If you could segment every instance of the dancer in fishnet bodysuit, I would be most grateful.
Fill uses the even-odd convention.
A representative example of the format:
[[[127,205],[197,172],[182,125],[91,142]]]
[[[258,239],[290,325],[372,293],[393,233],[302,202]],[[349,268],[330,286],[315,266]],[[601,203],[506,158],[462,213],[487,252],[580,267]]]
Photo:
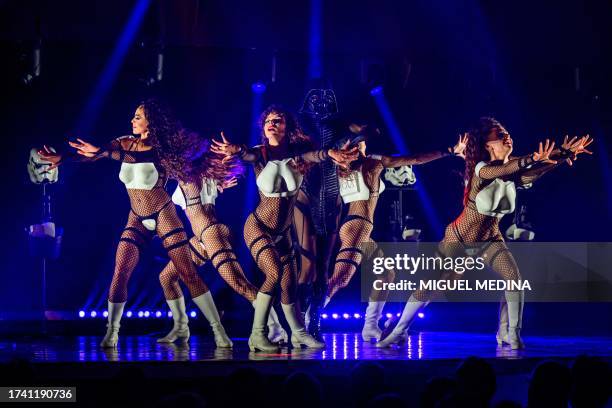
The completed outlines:
[[[465,148],[465,139],[460,137],[458,142],[455,146],[444,151],[437,151],[407,156],[366,155],[366,142],[368,137],[379,135],[378,130],[365,126],[352,125],[351,129],[357,136],[351,141],[358,144],[360,153],[359,159],[352,163],[349,170],[339,169],[340,194],[345,204],[348,204],[348,212],[340,227],[339,234],[341,245],[336,257],[333,273],[328,282],[327,304],[338,291],[347,286],[362,262],[364,248],[371,246],[362,244],[372,243],[371,237],[374,215],[379,195],[384,189],[384,184],[380,179],[383,168],[424,164],[445,157],[455,155],[462,155]],[[373,300],[368,303],[362,336],[364,340],[379,339],[381,334],[378,324],[385,302],[381,300]]]
[[[253,326],[249,344],[250,350],[273,351],[278,347],[270,343],[265,334],[265,324],[272,302],[274,292],[280,287],[282,308],[292,332],[291,341],[294,346],[323,347],[323,343],[316,340],[306,332],[303,322],[295,306],[297,272],[296,267],[296,255],[292,245],[290,229],[296,197],[304,174],[313,163],[318,163],[331,157],[343,165],[346,160],[355,156],[355,152],[350,153],[339,150],[319,151],[310,151],[310,141],[302,132],[295,118],[290,113],[279,107],[273,106],[265,110],[261,116],[260,123],[263,134],[263,144],[252,148],[230,144],[224,136],[222,141],[213,141],[213,151],[230,157],[237,154],[242,160],[253,164],[259,190],[260,202],[252,214],[247,218],[244,229],[245,241],[257,265],[265,275],[265,279],[257,294]]]
[[[499,228],[499,222],[503,215],[514,211],[515,197],[514,185],[527,186],[547,172],[564,162],[571,164],[578,154],[590,152],[585,148],[593,141],[587,136],[580,138],[575,137],[570,140],[566,137],[560,149],[554,149],[554,142],[540,143],[538,150],[531,154],[519,157],[510,157],[513,147],[513,142],[508,132],[499,122],[492,118],[481,118],[478,124],[469,134],[466,152],[466,159],[464,209],[460,216],[446,228],[445,235],[438,248],[441,256],[465,256],[462,245],[473,243],[485,243],[480,247],[478,256],[483,257],[487,265],[504,280],[516,281],[520,279],[520,274],[516,263],[505,243]],[[497,337],[499,344],[508,343],[512,349],[524,348],[524,344],[520,336],[524,298],[523,291],[506,291],[500,307],[500,322]],[[415,316],[438,292],[414,291],[405,307],[397,325],[389,335],[376,345],[380,347],[386,347],[392,344],[400,344],[405,341],[407,328]]]
[[[242,167],[237,163],[222,163],[222,156],[208,152],[193,161],[192,167],[194,174],[188,174],[180,181],[172,198],[174,202],[185,210],[194,234],[189,243],[193,261],[197,267],[209,261],[231,288],[254,305],[258,289],[248,281],[231,245],[229,228],[217,220],[215,205],[217,192],[236,185],[236,176],[242,172]],[[173,263],[169,262],[160,274],[160,280],[166,300],[170,305],[178,303],[178,307],[173,308],[174,327],[169,333],[157,342],[172,342],[183,336],[188,335],[187,316],[184,305],[182,292],[178,281],[180,276]],[[281,326],[275,313],[272,308],[268,324],[271,342],[286,341],[288,337]]]
[[[167,149],[169,138],[183,138],[183,130],[179,123],[174,119],[165,106],[154,100],[147,100],[138,107],[132,120],[132,129],[134,136],[127,136],[116,139],[104,148],[97,147],[80,139],[76,142],[68,142],[85,161],[94,161],[105,157],[122,162],[119,177],[126,187],[130,200],[131,208],[126,226],[121,236],[117,249],[114,273],[109,291],[107,332],[101,343],[101,347],[113,347],[117,345],[120,322],[127,297],[127,287],[129,279],[139,260],[142,249],[151,239],[155,232],[160,238],[163,245],[193,298],[205,297],[209,298],[210,294],[207,287],[198,275],[192,261],[186,233],[170,197],[164,188],[167,178],[176,171],[177,163],[183,163],[175,151]],[[62,155],[54,154],[47,147],[39,153],[48,160],[57,164],[61,163]],[[212,321],[212,326],[217,328],[216,335],[224,336],[224,343],[220,346],[231,347],[231,342],[218,321]],[[75,159],[80,156],[70,155],[65,158]],[[209,308],[214,309],[214,303],[207,302]]]

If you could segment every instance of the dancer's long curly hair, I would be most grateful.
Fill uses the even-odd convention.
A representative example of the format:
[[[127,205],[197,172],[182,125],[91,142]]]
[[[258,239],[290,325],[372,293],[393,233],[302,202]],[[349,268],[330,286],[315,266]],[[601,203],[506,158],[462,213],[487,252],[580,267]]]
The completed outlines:
[[[266,118],[273,113],[277,114],[285,119],[285,137],[288,138],[289,150],[292,154],[298,154],[313,150],[314,146],[311,138],[305,134],[294,114],[280,105],[269,105],[261,114],[258,121],[258,126],[261,133],[261,143],[267,148],[269,144],[264,132]],[[300,173],[304,174],[311,168],[313,164],[300,161],[297,165],[297,168]]]
[[[156,99],[147,99],[140,104],[144,111],[145,117],[148,123],[149,139],[152,146],[155,150],[161,164],[171,178],[187,182],[196,181],[203,176],[222,182],[241,171],[241,167],[229,166],[221,162],[222,157],[213,153],[209,150],[210,142],[194,132],[184,128],[180,122],[166,104]]]
[[[465,187],[464,191],[463,204],[467,205],[469,195],[472,185],[472,180],[476,166],[479,162],[489,160],[490,156],[485,147],[488,137],[492,131],[504,129],[499,121],[491,117],[481,117],[474,127],[468,132],[468,139],[465,152],[465,162],[464,181]]]

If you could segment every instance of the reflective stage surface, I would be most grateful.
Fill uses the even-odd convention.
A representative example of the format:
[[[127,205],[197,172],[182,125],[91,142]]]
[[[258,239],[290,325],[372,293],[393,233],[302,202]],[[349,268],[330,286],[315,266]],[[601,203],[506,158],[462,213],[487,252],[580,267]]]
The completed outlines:
[[[485,334],[446,332],[423,332],[410,335],[407,343],[400,347],[380,349],[373,344],[363,342],[359,333],[325,333],[326,348],[319,350],[281,348],[280,353],[252,353],[248,350],[246,338],[234,338],[234,349],[215,349],[211,336],[193,336],[187,344],[158,344],[155,336],[121,336],[117,349],[103,349],[99,347],[101,336],[30,338],[18,338],[0,341],[0,361],[6,361],[16,357],[26,359],[34,363],[46,363],[59,362],[68,363],[113,361],[128,362],[150,362],[189,361],[193,362],[218,361],[322,361],[373,360],[385,361],[426,360],[456,360],[471,356],[477,356],[487,359],[522,359],[571,358],[582,354],[607,357],[612,357],[612,339],[603,337],[524,337],[527,349],[514,351],[507,346],[498,348],[493,334]]]

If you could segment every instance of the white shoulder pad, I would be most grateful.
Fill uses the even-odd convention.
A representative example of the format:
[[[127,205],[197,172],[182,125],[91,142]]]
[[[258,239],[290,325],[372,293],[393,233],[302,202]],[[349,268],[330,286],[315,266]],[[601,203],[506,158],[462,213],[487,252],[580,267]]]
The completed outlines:
[[[479,177],[479,173],[482,168],[487,165],[487,163],[483,161],[480,161],[475,167],[475,175]]]

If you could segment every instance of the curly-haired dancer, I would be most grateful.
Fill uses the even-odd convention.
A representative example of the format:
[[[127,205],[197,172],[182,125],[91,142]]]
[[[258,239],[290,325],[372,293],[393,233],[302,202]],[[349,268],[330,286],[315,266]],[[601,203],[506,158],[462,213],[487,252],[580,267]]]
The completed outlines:
[[[222,156],[208,152],[195,152],[192,162],[192,174],[183,174],[172,197],[174,203],[180,206],[185,212],[194,234],[189,243],[193,262],[199,267],[209,260],[220,275],[236,293],[242,296],[254,306],[257,292],[257,288],[248,281],[232,247],[229,228],[217,219],[215,205],[219,192],[236,185],[236,176],[242,172],[242,167],[235,163],[222,163]],[[170,261],[160,274],[160,281],[167,301],[173,313],[174,326],[171,331],[157,342],[173,342],[180,338],[189,337],[188,318],[181,289],[178,283],[180,276],[174,264]],[[269,335],[271,342],[286,341],[287,336],[279,323],[275,313],[272,308],[268,323]],[[222,343],[224,339],[218,339],[217,344]],[[198,304],[198,298],[193,300]]]
[[[560,149],[554,149],[554,143],[547,140],[544,145],[540,143],[537,152],[519,157],[510,157],[513,147],[513,141],[506,129],[494,118],[481,118],[476,127],[470,131],[466,150],[464,209],[457,219],[446,227],[444,238],[437,249],[443,257],[457,255],[465,244],[482,243],[479,254],[485,259],[488,266],[505,280],[516,281],[520,280],[520,274],[516,263],[504,240],[498,224],[503,216],[514,211],[516,191],[515,186],[528,186],[539,177],[566,161],[570,164],[580,153],[590,153],[586,148],[593,140],[586,136],[579,139],[575,137],[570,140],[566,137]],[[524,293],[520,291],[506,291],[502,300],[499,329],[497,334],[498,344],[509,343],[512,349],[524,348],[524,344],[520,336],[524,299]],[[386,347],[392,344],[399,344],[405,341],[407,328],[418,312],[428,303],[437,292],[415,291],[411,296],[405,307],[397,325],[387,337],[377,344],[378,347]]]
[[[191,258],[186,232],[169,195],[164,188],[166,181],[184,166],[186,162],[178,150],[168,148],[172,139],[186,140],[185,131],[165,106],[154,100],[148,100],[139,105],[132,120],[132,135],[115,139],[106,147],[100,148],[80,139],[69,143],[85,161],[94,161],[105,157],[122,162],[119,178],[125,184],[131,205],[127,223],[118,244],[114,272],[108,296],[108,318],[107,331],[101,343],[101,347],[113,347],[117,345],[120,322],[128,294],[128,281],[139,260],[143,248],[156,233],[160,238],[170,258],[193,298],[202,300],[198,304],[213,327],[216,339],[220,336],[226,339],[220,346],[227,347],[232,345],[218,319],[218,314],[207,287],[197,273]],[[61,163],[62,155],[52,153],[46,146],[40,153],[45,159],[57,164]]]
[[[261,201],[247,219],[244,228],[245,241],[257,265],[265,275],[265,280],[257,293],[254,319],[249,344],[250,350],[271,351],[276,350],[277,346],[269,342],[265,334],[266,322],[271,307],[274,292],[280,287],[282,309],[292,332],[291,341],[294,346],[304,345],[315,348],[324,347],[323,343],[318,341],[308,334],[295,304],[297,271],[296,266],[296,256],[291,237],[291,229],[295,200],[305,173],[313,163],[319,163],[331,157],[338,162],[344,162],[351,154],[338,150],[312,151],[310,140],[303,133],[296,120],[291,113],[277,106],[271,106],[262,113],[260,120],[260,126],[262,130],[262,144],[252,148],[231,144],[224,136],[222,141],[213,141],[213,151],[228,156],[238,155],[242,160],[253,164]]]

